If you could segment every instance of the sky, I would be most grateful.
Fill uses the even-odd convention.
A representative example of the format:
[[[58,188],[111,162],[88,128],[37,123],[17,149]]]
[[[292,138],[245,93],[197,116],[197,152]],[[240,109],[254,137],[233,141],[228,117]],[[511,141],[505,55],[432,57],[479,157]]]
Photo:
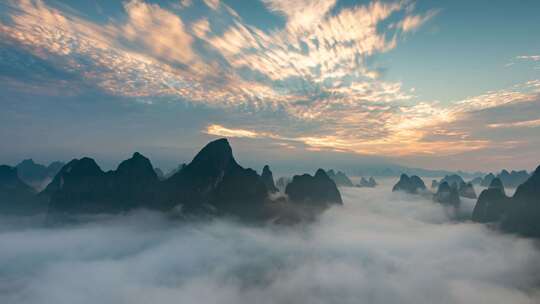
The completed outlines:
[[[228,136],[241,163],[256,166],[298,163],[313,166],[319,162],[340,162],[353,166],[363,163],[390,162],[408,166],[436,169],[497,171],[503,168],[532,170],[539,164],[540,140],[540,62],[540,1],[471,1],[235,0],[107,1],[8,0],[0,2],[0,163],[14,163],[29,157],[45,162],[88,155],[111,167],[137,150],[151,158],[156,165],[170,168],[189,160],[208,140]]]

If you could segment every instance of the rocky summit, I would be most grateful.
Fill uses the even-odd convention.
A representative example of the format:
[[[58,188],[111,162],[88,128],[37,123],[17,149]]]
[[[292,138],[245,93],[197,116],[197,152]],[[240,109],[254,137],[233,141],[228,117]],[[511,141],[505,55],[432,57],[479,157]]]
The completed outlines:
[[[462,183],[464,183],[464,182],[463,178],[459,175],[455,174],[450,174],[452,175],[447,175],[438,183],[441,184],[444,182],[447,182],[449,186],[453,186],[454,185],[458,186]]]
[[[309,174],[299,175],[295,175],[292,180],[287,186],[285,192],[292,201],[297,203],[301,203],[309,205],[322,206],[327,206],[333,204],[342,204],[342,199],[339,191],[334,181],[328,176],[324,170],[318,169],[313,177]]]
[[[261,177],[266,187],[269,192],[274,193],[279,191],[276,186],[274,182],[274,179],[273,174],[268,165],[265,165],[262,172]]]
[[[358,183],[357,187],[364,188],[364,187],[369,188],[373,188],[377,186],[377,184],[376,180],[372,177],[371,177],[368,179],[361,177],[359,184]]]
[[[208,144],[196,155],[192,161],[164,182],[163,195],[164,193],[163,209],[169,209],[181,205],[185,212],[206,212],[211,211],[219,213],[232,213],[245,215],[256,213],[267,198],[269,192],[262,179],[254,170],[241,167],[234,158],[229,142],[225,139],[219,139]]]
[[[491,173],[490,173],[485,176],[484,177],[481,182],[480,185],[484,187],[488,187],[491,183],[491,182],[495,177],[495,175]]]
[[[498,222],[506,211],[507,204],[509,203],[509,198],[505,194],[504,188],[500,179],[494,178],[487,189],[481,192],[473,211],[472,218],[473,221],[484,223],[493,222]]]
[[[406,174],[402,174],[399,181],[394,186],[392,190],[393,192],[398,191],[402,191],[413,194],[420,193],[418,192],[423,191],[427,188],[421,178],[415,175],[414,175],[410,177]]]

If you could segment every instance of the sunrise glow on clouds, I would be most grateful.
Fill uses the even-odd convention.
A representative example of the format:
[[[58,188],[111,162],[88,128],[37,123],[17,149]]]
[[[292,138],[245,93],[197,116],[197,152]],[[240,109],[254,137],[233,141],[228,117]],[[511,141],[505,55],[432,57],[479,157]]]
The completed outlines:
[[[123,16],[99,23],[70,10],[38,0],[8,1],[6,18],[0,20],[0,37],[9,43],[25,49],[41,59],[52,62],[65,70],[80,74],[83,80],[110,94],[129,98],[151,100],[155,97],[167,97],[172,102],[185,102],[226,111],[245,113],[248,123],[237,122],[232,125],[213,120],[200,132],[219,136],[268,139],[279,143],[298,142],[309,148],[365,154],[388,155],[435,154],[448,155],[504,145],[507,141],[475,136],[473,130],[448,128],[453,122],[466,121],[471,114],[496,108],[538,102],[540,94],[540,80],[535,80],[459,100],[445,101],[417,99],[417,89],[405,88],[401,82],[384,79],[376,65],[370,64],[376,56],[392,51],[428,23],[435,22],[440,12],[439,7],[420,11],[412,1],[378,1],[350,6],[338,6],[337,0],[292,1],[263,0],[265,12],[285,20],[281,27],[261,28],[246,22],[235,9],[220,0],[190,1],[175,1],[173,5],[165,6],[137,0],[123,2]],[[486,129],[513,128],[523,126],[537,126],[535,118],[524,121],[485,124]],[[259,113],[277,113],[277,118],[258,125],[256,118]],[[539,61],[536,55],[518,55],[515,60]],[[197,15],[191,12],[197,4],[204,13]],[[289,128],[283,120],[305,127]]]

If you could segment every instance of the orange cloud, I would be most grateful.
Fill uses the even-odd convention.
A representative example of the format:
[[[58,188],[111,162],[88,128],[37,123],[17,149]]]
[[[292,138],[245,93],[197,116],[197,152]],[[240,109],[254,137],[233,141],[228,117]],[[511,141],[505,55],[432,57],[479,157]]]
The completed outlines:
[[[413,31],[435,15],[433,11],[415,15],[406,1],[390,2],[375,1],[370,4],[336,9],[335,0],[293,1],[269,0],[264,2],[270,9],[287,17],[286,26],[268,33],[246,23],[225,3],[208,0],[209,15],[187,23],[182,16],[141,0],[125,2],[126,19],[101,26],[77,16],[50,7],[40,0],[11,1],[10,23],[0,23],[0,37],[6,41],[20,45],[36,55],[70,71],[79,71],[83,78],[112,94],[141,98],[153,101],[152,97],[165,96],[218,108],[241,109],[251,113],[268,111],[279,113],[280,117],[255,128],[230,128],[219,125],[208,126],[206,133],[220,136],[270,139],[286,143],[299,143],[311,149],[323,149],[369,154],[393,155],[428,154],[449,154],[480,149],[497,144],[488,140],[471,138],[470,132],[450,130],[447,125],[479,110],[537,100],[540,93],[540,81],[536,80],[507,89],[495,91],[444,104],[436,102],[412,102],[414,91],[404,89],[401,83],[381,80],[377,72],[368,68],[365,60],[375,54],[385,52],[396,47],[400,31],[385,33],[379,26],[396,12],[403,12],[404,16],[396,16],[403,32]],[[214,14],[228,17],[231,25],[218,35],[212,32]],[[219,54],[224,63],[205,56],[195,48],[200,44],[207,51]],[[491,128],[532,126],[537,122],[519,122],[513,124],[491,124]],[[303,127],[295,131],[280,125],[282,120],[289,120]],[[243,68],[262,76],[251,79],[240,74]],[[77,56],[87,59],[78,62]],[[263,130],[266,126],[273,131]]]
[[[256,132],[247,130],[239,129],[232,129],[224,127],[220,125],[212,124],[207,127],[206,133],[212,135],[227,137],[240,137],[253,138],[260,137],[260,135]]]
[[[125,9],[128,16],[128,21],[121,28],[121,33],[122,37],[131,41],[136,42],[148,49],[153,56],[171,62],[176,62],[186,64],[193,63],[196,56],[192,49],[193,38],[186,32],[184,23],[178,16],[156,5],[148,4],[139,0],[132,0],[125,4]]]
[[[303,131],[291,136],[287,127],[276,133],[243,129],[236,129],[232,132],[214,132],[208,129],[205,133],[223,136],[258,138],[264,138],[281,142],[294,142],[303,144],[310,150],[327,150],[362,154],[391,156],[428,155],[444,156],[496,147],[506,147],[515,144],[507,141],[497,142],[488,139],[472,138],[467,130],[454,131],[446,128],[449,124],[464,118],[471,112],[505,105],[535,101],[540,98],[540,94],[537,90],[540,82],[533,81],[505,90],[496,91],[465,99],[445,107],[437,103],[420,103],[410,106],[378,106],[368,105],[365,110],[352,107],[319,109],[320,113],[314,114],[309,118],[319,122],[320,126],[310,131]],[[540,126],[540,120],[531,120],[510,123],[490,124],[488,128],[527,127]],[[228,129],[219,125],[213,125],[212,129]],[[342,100],[339,104],[345,104]]]

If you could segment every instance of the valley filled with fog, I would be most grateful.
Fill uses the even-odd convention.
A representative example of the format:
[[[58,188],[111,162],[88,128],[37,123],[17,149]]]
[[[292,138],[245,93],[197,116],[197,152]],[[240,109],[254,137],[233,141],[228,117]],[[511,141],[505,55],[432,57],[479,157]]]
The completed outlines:
[[[463,199],[460,211],[456,213],[423,197],[390,191],[395,180],[383,180],[378,188],[341,188],[344,205],[330,208],[315,222],[291,226],[242,224],[232,219],[188,221],[162,213],[138,211],[119,216],[96,216],[84,218],[78,224],[44,225],[44,217],[0,217],[0,303],[54,304],[93,303],[378,303],[540,303],[540,250],[533,240],[497,232],[484,225],[460,219],[469,217],[476,200]]]

